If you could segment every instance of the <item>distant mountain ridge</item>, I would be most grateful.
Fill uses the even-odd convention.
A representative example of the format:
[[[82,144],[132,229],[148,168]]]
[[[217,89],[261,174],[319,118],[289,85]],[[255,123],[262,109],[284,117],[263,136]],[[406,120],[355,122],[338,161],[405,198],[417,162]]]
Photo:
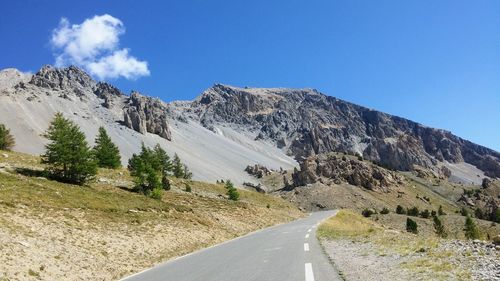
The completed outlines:
[[[353,153],[392,169],[401,170],[412,170],[414,164],[432,169],[439,162],[447,161],[452,163],[465,162],[476,166],[492,177],[500,177],[500,153],[458,137],[447,131],[428,127],[406,119],[356,105],[321,93],[315,90],[303,89],[244,89],[218,84],[206,91],[191,104],[199,114],[201,124],[209,128],[216,123],[231,123],[240,125],[257,134],[257,139],[269,139],[297,158],[334,151]]]
[[[105,126],[117,140],[125,161],[143,141],[151,145],[157,141],[175,153],[184,154],[196,177],[198,171],[201,179],[212,180],[223,178],[225,173],[239,181],[252,179],[243,173],[244,166],[259,163],[274,169],[297,167],[297,161],[302,161],[306,157],[335,151],[356,154],[388,168],[400,170],[412,170],[415,165],[433,169],[456,163],[467,163],[481,169],[488,177],[500,177],[500,153],[458,137],[446,131],[427,127],[406,119],[373,110],[325,95],[313,89],[255,88],[241,88],[217,84],[205,91],[193,101],[168,103],[135,92],[128,96],[109,83],[97,82],[82,70],[74,66],[63,68],[44,66],[35,75],[26,75],[12,69],[0,71],[0,123],[5,123],[19,136],[17,150],[38,154],[43,148],[44,141],[39,135],[46,127],[54,111],[62,111],[76,121],[90,137],[94,136],[99,125]]]

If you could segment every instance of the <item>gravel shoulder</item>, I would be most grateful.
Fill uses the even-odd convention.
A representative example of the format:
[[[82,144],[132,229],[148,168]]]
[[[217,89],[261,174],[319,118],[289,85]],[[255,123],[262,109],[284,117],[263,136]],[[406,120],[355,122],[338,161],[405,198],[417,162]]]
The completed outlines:
[[[500,280],[500,247],[490,242],[475,240],[440,239],[431,235],[416,235],[395,229],[387,229],[367,219],[362,218],[362,227],[353,220],[353,216],[349,216],[350,223],[361,231],[351,232],[330,230],[337,224],[321,225],[318,234],[321,243],[326,253],[341,273],[345,280],[351,281],[364,280],[373,281],[386,280]]]

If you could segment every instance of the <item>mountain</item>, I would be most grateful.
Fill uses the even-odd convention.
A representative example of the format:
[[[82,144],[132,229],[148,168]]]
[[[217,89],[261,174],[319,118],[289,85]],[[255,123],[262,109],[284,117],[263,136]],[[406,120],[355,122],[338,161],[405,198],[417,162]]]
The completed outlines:
[[[136,92],[126,95],[115,87],[105,82],[97,82],[78,67],[58,68],[45,66],[33,75],[25,74],[13,69],[2,70],[0,75],[0,122],[11,128],[17,142],[16,150],[37,154],[42,152],[45,141],[40,135],[47,127],[54,113],[59,111],[79,124],[90,140],[94,138],[99,126],[104,126],[118,145],[122,153],[124,165],[133,152],[137,152],[142,141],[147,145],[159,143],[171,154],[178,153],[191,169],[196,179],[213,181],[227,177],[238,183],[255,182],[255,178],[244,172],[246,165],[259,164],[271,169],[291,169],[299,166],[306,158],[331,152],[344,152],[362,157],[389,169],[407,171],[420,167],[439,173],[445,166],[450,172],[450,181],[480,183],[483,177],[500,177],[500,153],[458,137],[447,131],[427,127],[412,121],[353,104],[321,93],[314,89],[254,88],[241,88],[217,84],[205,91],[193,101],[166,103],[156,98],[149,97]]]

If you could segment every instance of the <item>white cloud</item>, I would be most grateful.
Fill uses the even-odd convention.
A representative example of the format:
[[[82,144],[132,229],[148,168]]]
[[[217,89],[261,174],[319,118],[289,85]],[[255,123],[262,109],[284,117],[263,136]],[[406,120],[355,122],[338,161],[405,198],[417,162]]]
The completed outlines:
[[[119,36],[125,33],[125,28],[120,20],[110,15],[107,14],[86,19],[83,23],[70,25],[69,21],[65,18],[62,18],[58,27],[52,31],[51,43],[56,51],[56,66],[62,66],[72,64],[78,65],[84,68],[92,74],[102,79],[123,77],[127,79],[135,79],[141,76],[146,76],[150,74],[146,61],[141,61],[129,54],[129,49],[123,48],[119,49]]]

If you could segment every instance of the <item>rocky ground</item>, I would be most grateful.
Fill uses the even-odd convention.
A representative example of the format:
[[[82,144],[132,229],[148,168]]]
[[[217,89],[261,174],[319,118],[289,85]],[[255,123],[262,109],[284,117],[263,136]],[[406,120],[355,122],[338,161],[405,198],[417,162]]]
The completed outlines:
[[[425,249],[406,254],[402,254],[395,251],[382,250],[380,246],[369,241],[357,241],[343,239],[323,241],[325,250],[341,272],[347,281],[409,280],[500,280],[500,269],[498,265],[500,261],[500,247],[489,243],[456,240],[440,241],[438,247],[431,250]]]
[[[436,237],[433,233],[423,229],[418,235],[408,233],[402,229],[390,228],[377,222],[363,218],[358,214],[348,211],[341,211],[336,215],[340,217],[331,219],[321,225],[318,230],[318,235],[325,251],[346,281],[363,280],[373,281],[384,280],[500,280],[500,245],[479,240],[444,239]]]

